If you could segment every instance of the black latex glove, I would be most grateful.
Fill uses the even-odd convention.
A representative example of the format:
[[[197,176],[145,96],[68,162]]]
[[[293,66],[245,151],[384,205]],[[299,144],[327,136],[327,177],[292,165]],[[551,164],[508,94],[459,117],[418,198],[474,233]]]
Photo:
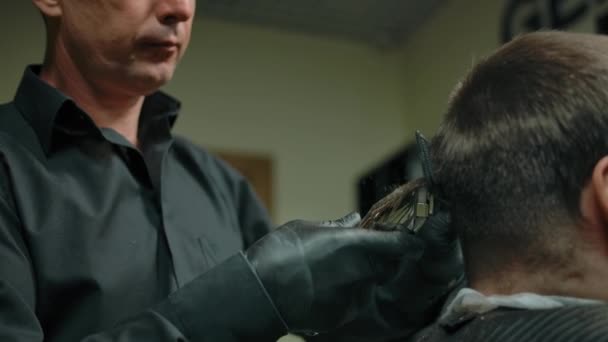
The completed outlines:
[[[423,244],[417,239],[403,239],[403,234],[399,232],[383,232],[353,228],[346,228],[357,224],[360,219],[359,214],[352,214],[339,220],[314,223],[303,221],[292,221],[278,228],[249,248],[245,254],[290,332],[313,336],[315,332],[331,331],[357,318],[360,312],[367,304],[365,300],[367,293],[379,283],[385,281],[395,270],[393,266],[400,259],[404,251],[415,250],[422,252]]]
[[[416,236],[407,230],[402,232],[402,241],[417,241],[425,247],[422,252],[418,249],[405,250],[399,263],[393,271],[392,277],[383,283],[377,283],[367,288],[367,291],[361,294],[359,311],[350,321],[331,331],[313,338],[307,338],[307,341],[329,341],[333,342],[344,341],[354,342],[361,341],[370,342],[403,340],[436,319],[440,309],[450,291],[461,283],[463,276],[463,264],[457,239],[449,224],[450,220],[447,213],[439,212],[428,219]]]

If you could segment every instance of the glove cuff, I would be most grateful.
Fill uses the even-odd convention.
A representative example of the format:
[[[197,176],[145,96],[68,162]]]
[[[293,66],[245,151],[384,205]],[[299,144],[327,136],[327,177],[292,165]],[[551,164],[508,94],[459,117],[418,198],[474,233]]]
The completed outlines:
[[[276,306],[273,300],[266,289],[257,272],[253,266],[242,252],[239,253],[245,261],[249,268],[251,272],[257,281],[261,290],[264,294],[277,317],[280,320],[286,331],[289,331],[289,328],[280,312]]]
[[[276,309],[244,256],[241,252],[211,269],[169,296],[170,297],[153,309],[168,319],[191,341],[227,341],[240,340],[263,341],[274,341],[286,334],[286,327]]]

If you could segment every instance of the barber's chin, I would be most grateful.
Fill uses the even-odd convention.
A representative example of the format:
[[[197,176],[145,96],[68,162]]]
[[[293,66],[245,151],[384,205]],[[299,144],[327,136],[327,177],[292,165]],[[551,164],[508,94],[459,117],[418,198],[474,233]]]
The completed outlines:
[[[145,70],[145,72],[139,72],[134,76],[137,80],[137,87],[141,89],[141,93],[144,95],[148,95],[156,91],[167,83],[173,78],[174,68],[155,68],[152,70]]]

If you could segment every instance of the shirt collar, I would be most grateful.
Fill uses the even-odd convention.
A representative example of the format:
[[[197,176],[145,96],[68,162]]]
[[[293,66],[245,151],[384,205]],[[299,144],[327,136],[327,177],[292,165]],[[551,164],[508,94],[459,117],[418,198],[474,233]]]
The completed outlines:
[[[440,317],[439,322],[441,325],[450,326],[461,324],[471,319],[477,315],[486,313],[499,308],[535,310],[550,309],[573,306],[590,305],[602,304],[603,302],[599,300],[560,296],[551,296],[532,293],[520,293],[509,295],[498,295],[486,296],[481,293],[470,288],[462,288],[444,309]]]
[[[89,124],[87,129],[92,130],[96,133],[100,132],[99,128],[93,124],[89,116],[79,108],[73,100],[38,77],[42,66],[38,65],[30,65],[25,70],[14,100],[15,105],[34,130],[44,150],[48,155],[52,145],[52,139],[56,126],[73,121],[71,117],[64,117],[59,123],[57,118],[63,116],[86,117]],[[140,129],[145,129],[150,122],[156,122],[160,119],[165,119],[167,123],[166,128],[170,131],[176,121],[181,105],[176,99],[158,90],[145,98],[140,118]],[[61,127],[63,132],[68,132],[75,127]]]

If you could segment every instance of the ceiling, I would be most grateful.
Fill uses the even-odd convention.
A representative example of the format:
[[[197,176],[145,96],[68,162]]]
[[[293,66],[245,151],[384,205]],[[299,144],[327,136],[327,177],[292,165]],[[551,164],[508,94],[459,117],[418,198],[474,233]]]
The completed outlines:
[[[235,22],[262,26],[304,33],[314,34],[365,42],[383,48],[399,47],[413,31],[423,23],[444,0],[197,0],[198,15]]]

